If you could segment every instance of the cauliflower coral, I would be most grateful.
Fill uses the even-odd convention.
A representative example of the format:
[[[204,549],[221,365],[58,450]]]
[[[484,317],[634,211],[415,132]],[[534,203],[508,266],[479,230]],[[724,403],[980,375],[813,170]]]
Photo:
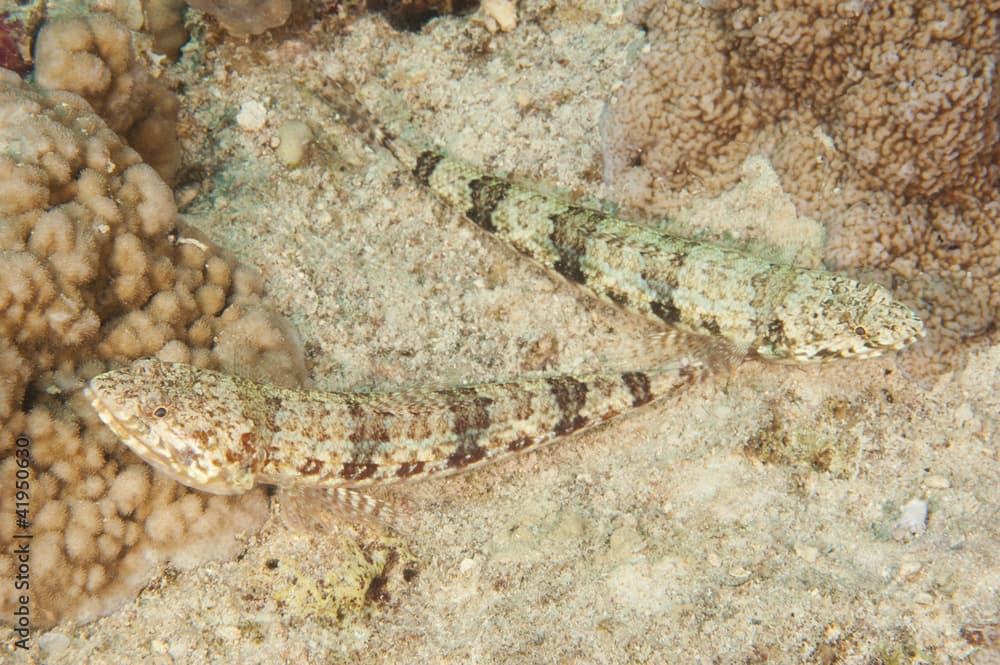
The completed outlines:
[[[234,552],[238,534],[259,525],[267,513],[267,497],[259,490],[240,497],[205,496],[154,474],[103,426],[79,390],[85,380],[109,368],[149,355],[238,371],[251,363],[258,376],[287,385],[300,385],[307,379],[303,357],[292,327],[260,304],[261,280],[178,221],[171,190],[153,170],[101,120],[81,97],[67,92],[36,90],[7,70],[0,70],[0,305],[0,575],[12,580],[17,567],[13,544],[24,542],[18,534],[30,533],[31,625],[46,626],[64,619],[87,619],[110,609],[137,591],[160,561],[181,565]],[[15,489],[18,448],[27,448],[31,456],[27,525],[15,520],[18,499]],[[0,613],[9,618],[22,593],[11,584],[0,589]]]

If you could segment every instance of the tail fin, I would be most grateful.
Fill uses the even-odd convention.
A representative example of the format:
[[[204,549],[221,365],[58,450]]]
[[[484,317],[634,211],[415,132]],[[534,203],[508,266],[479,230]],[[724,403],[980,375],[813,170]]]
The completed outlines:
[[[386,148],[407,169],[412,171],[417,166],[417,159],[421,151],[403,141],[381,123],[361,101],[353,84],[343,80],[336,81],[330,80],[319,90],[314,90],[313,94],[338,115],[340,120],[373,142]]]

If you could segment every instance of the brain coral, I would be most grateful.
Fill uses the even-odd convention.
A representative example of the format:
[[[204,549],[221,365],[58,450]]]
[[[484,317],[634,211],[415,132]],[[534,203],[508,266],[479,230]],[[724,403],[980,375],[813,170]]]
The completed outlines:
[[[605,176],[626,202],[657,214],[673,212],[681,200],[673,190],[686,187],[715,194],[738,178],[740,162],[750,153],[767,154],[802,212],[823,221],[828,231],[825,261],[836,269],[876,269],[871,276],[890,285],[928,320],[931,336],[913,355],[927,369],[949,364],[964,341],[1000,339],[997,314],[1000,309],[1000,93],[997,80],[997,56],[1000,51],[1000,2],[905,0],[875,4],[858,0],[777,0],[693,2],[682,0],[642,0],[632,8],[634,19],[647,27],[650,46],[611,105],[605,119]]]
[[[306,380],[304,362],[293,331],[260,303],[260,279],[178,223],[172,193],[160,177],[97,116],[83,99],[71,93],[37,91],[6,70],[0,70],[0,265],[0,454],[0,576],[13,580],[15,533],[26,530],[15,525],[15,442],[26,442],[33,460],[29,502],[31,542],[30,593],[33,626],[45,626],[64,619],[86,619],[113,607],[147,581],[152,567],[168,559],[180,565],[234,551],[237,533],[258,525],[267,512],[267,499],[259,490],[238,498],[201,495],[154,474],[101,424],[79,392],[83,380],[109,368],[148,355],[235,370],[251,362],[256,374],[289,386]],[[0,586],[0,613],[9,619],[17,598],[13,584]]]

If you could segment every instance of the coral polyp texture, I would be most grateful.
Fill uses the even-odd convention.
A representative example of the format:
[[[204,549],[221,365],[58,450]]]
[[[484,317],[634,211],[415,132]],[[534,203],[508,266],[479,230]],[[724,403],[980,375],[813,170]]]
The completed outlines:
[[[232,554],[239,545],[237,535],[260,524],[267,513],[267,497],[256,491],[237,499],[201,495],[155,474],[107,430],[81,394],[82,383],[100,372],[149,355],[237,372],[252,364],[251,375],[290,386],[302,385],[307,375],[299,346],[290,326],[260,303],[260,279],[178,222],[172,192],[159,176],[98,117],[84,99],[68,92],[35,90],[6,69],[0,74],[0,305],[0,575],[13,580],[15,531],[31,532],[31,622],[37,626],[94,617],[133,595],[163,560],[180,566]],[[32,456],[28,525],[15,526],[16,440],[26,442]],[[10,618],[18,593],[11,583],[0,588],[0,615]]]
[[[825,223],[828,238],[823,260],[833,269],[869,271],[915,307],[929,325],[930,339],[914,352],[919,364],[932,369],[950,364],[969,341],[994,342],[1000,337],[996,316],[1000,308],[1000,93],[997,88],[997,55],[1000,50],[1000,2],[898,0],[890,3],[783,0],[699,3],[676,0],[643,0],[632,7],[632,18],[647,28],[650,45],[609,108],[605,121],[605,176],[628,203],[658,215],[675,211],[683,201],[676,189],[716,193],[733,184],[747,155],[766,154],[801,212]]]
[[[273,28],[283,25],[288,19],[292,10],[292,0],[186,0],[187,4],[193,8],[203,11],[215,17],[226,30],[236,36],[259,34]]]
[[[74,92],[85,98],[111,129],[120,134],[168,183],[173,181],[180,163],[180,150],[176,135],[177,97],[161,83],[150,77],[143,64],[135,55],[130,30],[112,15],[99,13],[83,17],[53,19],[45,22],[39,31],[35,47],[35,80],[41,88]]]

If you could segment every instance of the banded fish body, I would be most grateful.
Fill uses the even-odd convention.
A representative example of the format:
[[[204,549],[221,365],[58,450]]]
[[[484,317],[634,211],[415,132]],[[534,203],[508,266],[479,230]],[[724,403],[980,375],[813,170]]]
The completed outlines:
[[[497,236],[537,262],[616,305],[690,333],[722,337],[739,353],[774,361],[813,362],[841,358],[875,357],[886,351],[900,349],[925,335],[921,319],[881,285],[859,282],[841,274],[767,262],[743,252],[675,236],[589,208],[572,205],[483,172],[466,163],[433,151],[418,152],[385,134],[381,140],[413,173],[417,180],[481,228]]]
[[[238,494],[260,483],[282,487],[352,488],[458,473],[513,454],[529,451],[637,407],[674,394],[704,377],[708,369],[700,360],[679,360],[654,371],[568,375],[440,389],[416,389],[382,392],[323,392],[286,389],[188,365],[148,359],[93,377],[84,391],[104,423],[141,458],[166,475],[192,488],[219,494]]]

